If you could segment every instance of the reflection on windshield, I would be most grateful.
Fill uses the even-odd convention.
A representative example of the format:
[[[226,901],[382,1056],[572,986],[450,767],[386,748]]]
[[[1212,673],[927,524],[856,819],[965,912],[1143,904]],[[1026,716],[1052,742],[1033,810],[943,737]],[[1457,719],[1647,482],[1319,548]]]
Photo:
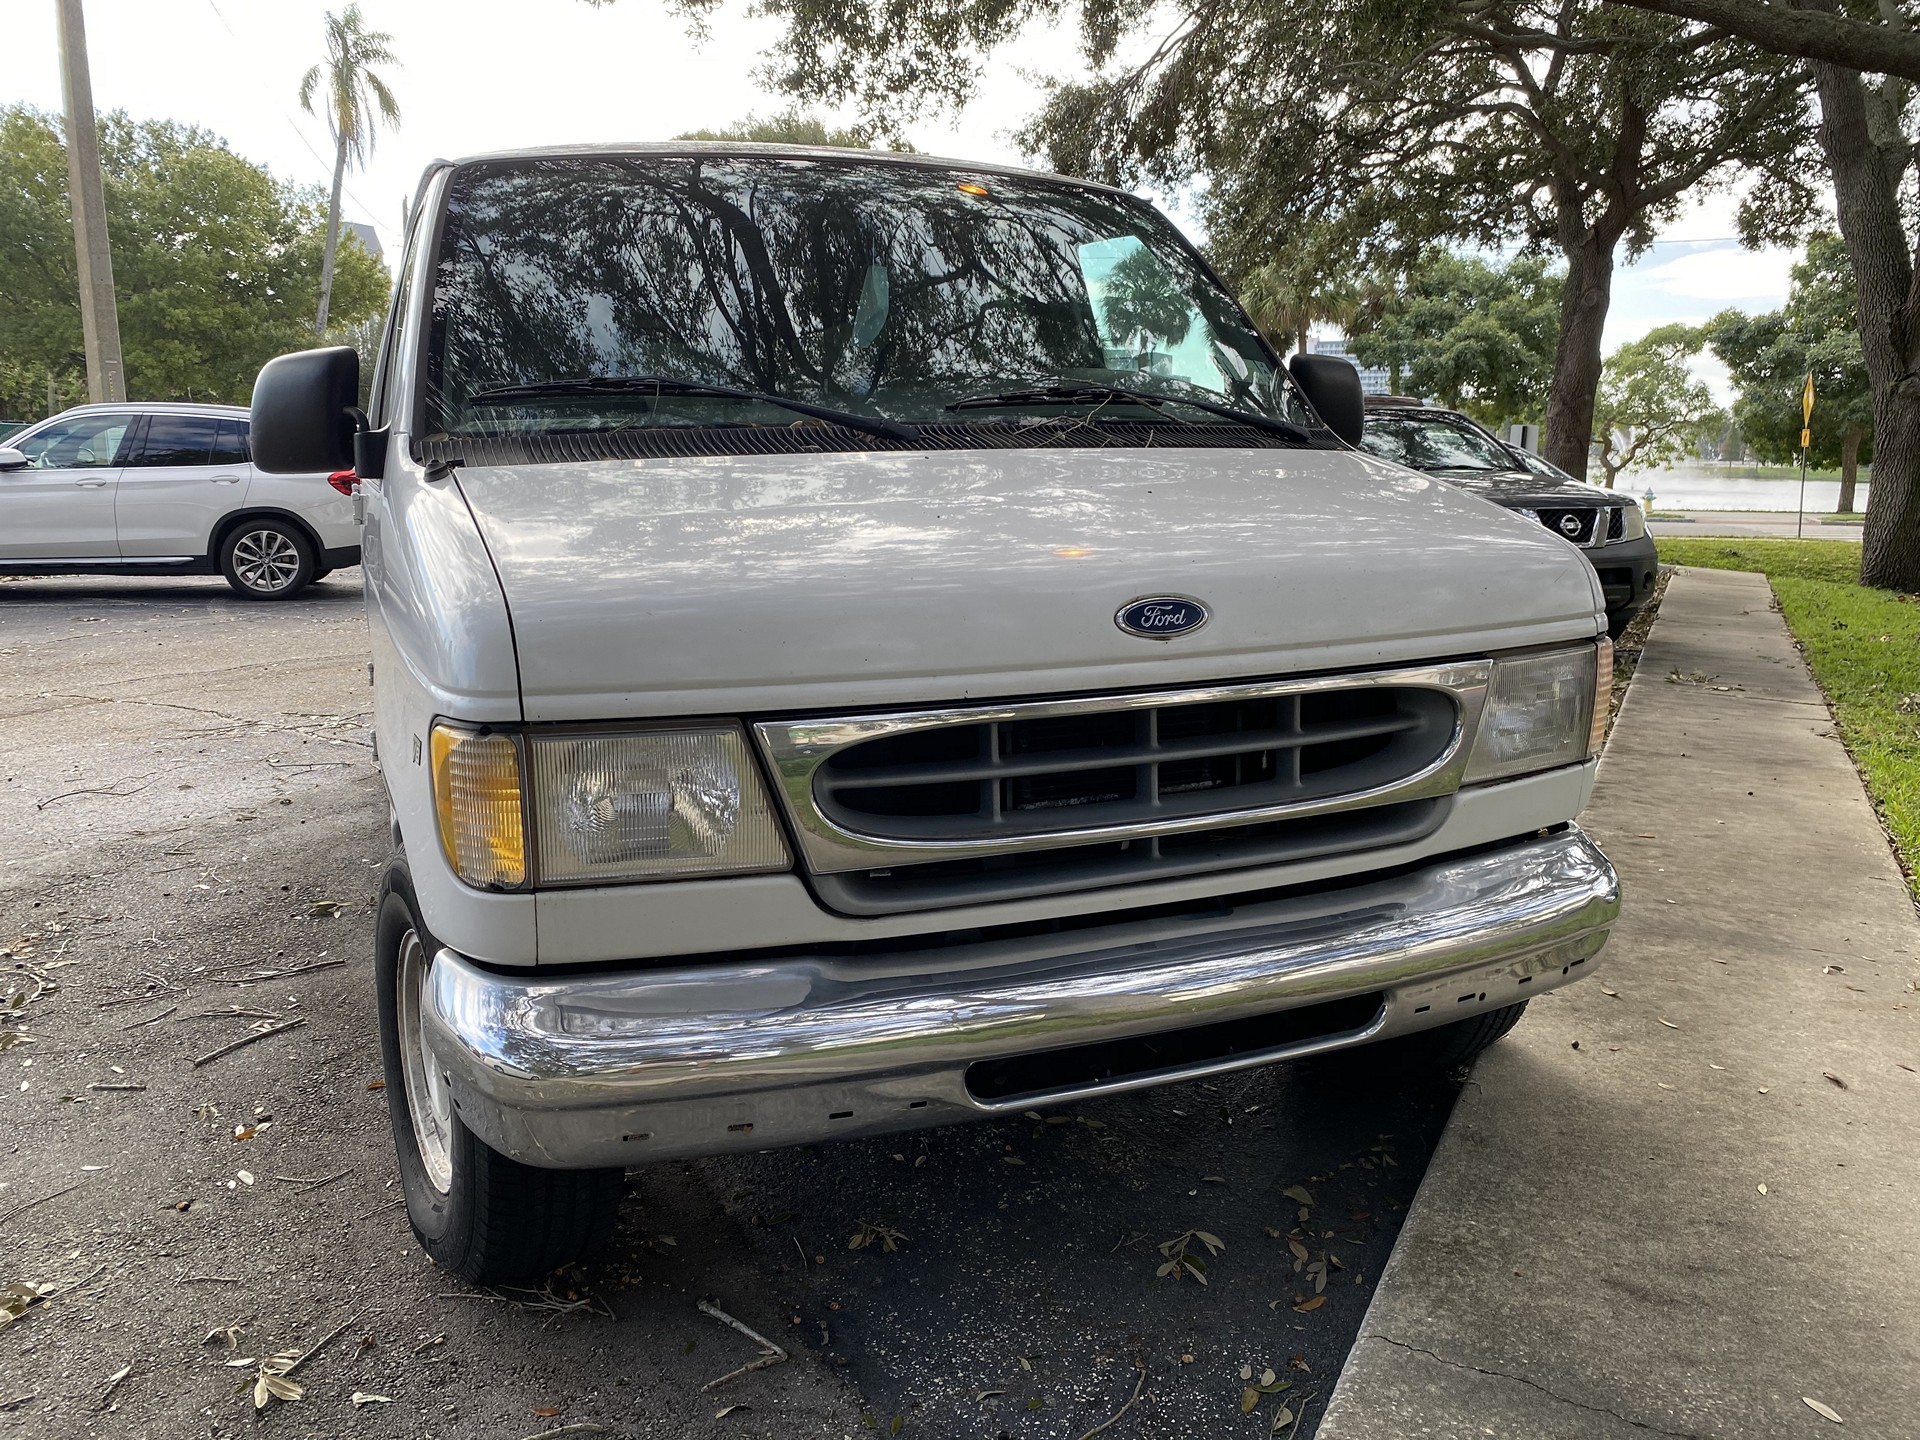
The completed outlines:
[[[1368,413],[1361,445],[1369,452],[1419,470],[1469,469],[1478,470],[1510,470],[1516,468],[1512,456],[1482,435],[1444,419]]]
[[[427,435],[602,430],[652,424],[792,424],[792,414],[739,398],[609,390],[474,404],[480,391],[597,376],[654,375],[775,394],[874,417],[952,423],[948,402],[1037,379],[1097,382],[1168,394],[1197,394],[1280,419],[1296,418],[1264,345],[1163,218],[1118,196],[1035,178],[986,175],[895,163],[730,156],[665,156],[485,162],[461,168],[452,180],[433,308]],[[963,417],[973,423],[1007,423],[1005,414]],[[1152,411],[1131,406],[1129,420],[1152,420]]]

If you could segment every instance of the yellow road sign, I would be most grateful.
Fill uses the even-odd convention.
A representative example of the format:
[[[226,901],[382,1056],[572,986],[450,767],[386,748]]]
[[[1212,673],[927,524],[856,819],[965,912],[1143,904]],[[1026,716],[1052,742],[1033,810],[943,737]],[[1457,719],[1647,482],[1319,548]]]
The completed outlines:
[[[1810,447],[1810,429],[1804,428],[1801,433],[1800,443],[1803,450]]]
[[[1812,374],[1808,373],[1806,379],[1802,397],[1803,413],[1803,425],[1810,425],[1810,420],[1815,401],[1815,392]]]

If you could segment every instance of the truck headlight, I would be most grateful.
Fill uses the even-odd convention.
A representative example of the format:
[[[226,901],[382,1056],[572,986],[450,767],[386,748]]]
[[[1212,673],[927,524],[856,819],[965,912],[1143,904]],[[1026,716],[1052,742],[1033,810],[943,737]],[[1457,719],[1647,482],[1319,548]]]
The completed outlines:
[[[739,726],[717,726],[670,731],[527,736],[538,882],[569,884],[784,870],[791,865],[786,845]]]
[[[457,875],[468,884],[487,889],[524,889],[530,885],[612,883],[661,878],[785,870],[791,866],[787,846],[738,726],[715,726],[669,731],[526,734],[436,722],[431,741],[433,791],[442,846]]]
[[[1612,644],[1604,637],[1595,645],[1495,662],[1472,754],[1462,783],[1477,783],[1577,763],[1597,754],[1604,739],[1612,672]]]
[[[1617,541],[1631,540],[1644,537],[1647,533],[1645,512],[1639,504],[1629,501],[1622,507],[1622,532]]]

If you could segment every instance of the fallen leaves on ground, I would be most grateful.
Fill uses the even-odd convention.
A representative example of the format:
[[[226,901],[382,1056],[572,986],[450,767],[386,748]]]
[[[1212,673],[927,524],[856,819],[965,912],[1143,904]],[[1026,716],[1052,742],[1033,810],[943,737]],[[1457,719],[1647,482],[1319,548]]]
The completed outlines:
[[[1830,1421],[1837,1424],[1844,1424],[1843,1418],[1832,1408],[1819,1400],[1802,1396],[1803,1403],[1820,1415]]]
[[[1196,1241],[1205,1248],[1209,1256],[1216,1256],[1225,1250],[1224,1242],[1216,1235],[1196,1229],[1187,1231],[1159,1245],[1158,1249],[1164,1261],[1156,1270],[1156,1278],[1172,1277],[1177,1281],[1189,1275],[1203,1285],[1208,1284],[1205,1272],[1207,1258],[1190,1252],[1191,1245]]]
[[[301,1358],[301,1351],[289,1348],[261,1362],[253,1387],[253,1401],[256,1411],[264,1409],[270,1400],[297,1401],[304,1396],[304,1387],[288,1378],[287,1373]]]
[[[0,1330],[23,1316],[31,1305],[41,1298],[42,1290],[31,1283],[15,1281],[0,1286]]]
[[[854,1250],[867,1248],[877,1241],[884,1252],[896,1252],[899,1242],[911,1238],[902,1232],[882,1224],[859,1220],[857,1229],[848,1242],[848,1248]]]

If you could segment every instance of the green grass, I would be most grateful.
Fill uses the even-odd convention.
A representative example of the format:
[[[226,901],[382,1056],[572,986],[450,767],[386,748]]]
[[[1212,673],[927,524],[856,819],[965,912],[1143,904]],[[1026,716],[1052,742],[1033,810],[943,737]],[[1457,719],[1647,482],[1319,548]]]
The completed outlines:
[[[1673,564],[1759,572],[1768,576],[1790,629],[1805,649],[1813,674],[1833,706],[1841,732],[1860,769],[1870,795],[1894,839],[1916,893],[1920,896],[1920,597],[1861,587],[1857,582],[1861,549],[1850,541],[1672,539],[1657,540],[1660,560]]]

